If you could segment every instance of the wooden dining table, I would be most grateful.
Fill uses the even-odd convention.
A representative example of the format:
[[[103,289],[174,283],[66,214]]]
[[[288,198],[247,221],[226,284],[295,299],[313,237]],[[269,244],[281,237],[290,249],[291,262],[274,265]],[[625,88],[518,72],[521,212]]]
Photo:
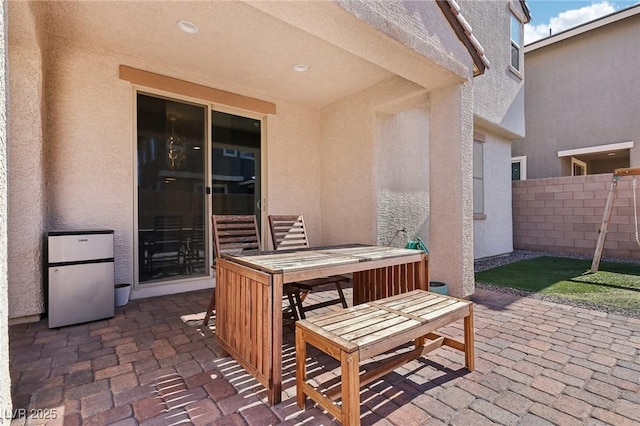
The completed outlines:
[[[353,282],[353,304],[355,305],[418,289],[428,290],[428,255],[420,250],[355,244],[349,245],[322,247],[291,251],[257,252],[232,255],[226,254],[216,260],[216,337],[221,346],[258,381],[268,389],[268,400],[271,405],[279,403],[282,397],[282,348],[283,323],[282,312],[283,285],[310,279],[349,274]]]

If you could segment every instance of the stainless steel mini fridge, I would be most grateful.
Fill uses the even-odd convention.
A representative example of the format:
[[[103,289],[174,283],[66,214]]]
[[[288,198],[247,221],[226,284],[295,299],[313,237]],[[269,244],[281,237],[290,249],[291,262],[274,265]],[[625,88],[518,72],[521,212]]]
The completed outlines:
[[[47,235],[48,303],[48,323],[51,328],[108,318],[114,316],[114,230],[89,230],[87,231],[51,231]]]

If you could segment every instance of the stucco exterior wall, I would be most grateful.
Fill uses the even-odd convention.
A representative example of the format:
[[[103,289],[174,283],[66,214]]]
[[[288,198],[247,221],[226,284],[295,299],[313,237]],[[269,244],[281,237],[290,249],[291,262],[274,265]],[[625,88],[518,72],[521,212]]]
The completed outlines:
[[[321,123],[322,157],[322,215],[324,244],[336,244],[352,242],[383,243],[398,229],[429,231],[426,237],[431,250],[429,266],[432,279],[447,282],[452,295],[465,296],[473,293],[472,144],[471,85],[454,86],[426,93],[424,89],[401,79],[390,79],[324,109]],[[393,151],[413,152],[413,158],[400,161]]]
[[[594,254],[612,180],[612,173],[594,175],[535,179],[513,182],[513,210],[514,246],[519,249],[574,253],[586,255]],[[617,196],[614,202],[607,231],[603,256],[640,259],[640,249],[635,239],[635,233],[632,180],[629,176],[619,179],[617,186]]]
[[[404,247],[409,239],[419,236],[428,246],[429,236],[429,117],[426,95],[422,97],[425,104],[421,107],[412,108],[393,114],[379,113],[377,117],[378,128],[376,140],[375,179],[376,196],[377,244]]]
[[[320,126],[320,118],[317,111],[297,105],[279,101],[277,115],[269,116],[267,122],[268,203],[267,208],[268,214],[303,214],[309,242],[313,246],[321,245],[323,241],[322,231],[320,193],[322,184],[320,176],[321,161]]]
[[[374,187],[374,163],[375,117],[372,106],[372,101],[368,93],[362,93],[331,106],[323,111],[321,118],[321,176],[322,182],[321,193],[323,244],[336,244],[352,242],[373,243],[376,238],[375,209]]]
[[[527,178],[538,178],[562,176],[561,160],[557,156],[558,151],[621,142],[634,141],[635,145],[630,154],[631,168],[640,166],[640,90],[638,83],[638,71],[640,67],[640,56],[637,42],[640,38],[640,14],[525,53],[527,72],[525,87],[527,95],[525,103],[527,118],[525,139],[513,143],[513,156],[527,156]]]
[[[322,124],[323,182],[322,197],[324,234],[331,243],[359,240],[366,243],[383,242],[401,228],[397,223],[408,222],[407,231],[424,232],[431,247],[430,270],[432,279],[448,282],[451,294],[464,297],[474,292],[473,271],[472,171],[473,98],[470,85],[445,85],[435,82],[425,87],[430,89],[428,113],[412,111],[417,105],[406,104],[389,113],[383,103],[404,98],[395,91],[382,95],[388,88],[381,84],[369,89],[360,97],[352,97],[324,112]],[[339,2],[347,10],[391,37],[438,62],[462,61],[467,67],[465,74],[471,79],[471,58],[450,28],[437,28],[438,22],[448,26],[435,2]],[[394,192],[393,183],[408,179],[406,168],[393,178],[386,171],[397,166],[394,157],[387,154],[396,147],[385,146],[384,141],[393,140],[386,128],[401,124],[405,114],[421,115],[419,122],[404,127],[395,140],[417,149],[420,138],[411,136],[419,127],[429,133],[423,140],[428,146],[420,146],[413,161],[423,168],[411,185],[413,193]],[[347,194],[344,181],[362,190]],[[342,217],[337,213],[341,208],[353,213]],[[376,211],[375,217],[365,211]],[[392,119],[378,111],[396,117]],[[377,193],[368,192],[372,186]],[[433,22],[436,15],[442,20]],[[370,145],[376,140],[377,147]]]
[[[399,166],[400,160],[386,155],[390,151],[397,148],[404,153],[411,151],[417,140],[422,139],[422,144],[428,144],[427,134],[417,135],[416,131],[429,129],[423,125],[405,120],[401,122],[396,119],[395,125],[402,128],[402,135],[393,140],[384,127],[391,125],[387,120],[389,116],[415,108],[416,103],[426,102],[426,90],[401,78],[391,78],[352,96],[323,109],[321,125],[322,226],[325,244],[356,242],[372,244],[385,239],[388,230],[396,228],[395,219],[385,216],[389,220],[388,225],[379,223],[382,198],[386,196],[393,198],[387,191],[399,191],[397,183],[392,187],[392,170]],[[387,204],[385,210],[400,210],[402,205]],[[400,197],[398,203],[407,202],[406,198]],[[410,203],[415,203],[416,199],[412,195]],[[378,229],[385,229],[382,235],[378,233]],[[426,162],[426,157],[415,161]],[[404,184],[410,179],[403,179]],[[421,114],[424,121],[424,110]]]
[[[522,20],[526,18],[519,1],[515,0],[505,1],[459,1],[462,13],[472,26],[474,34],[481,43],[490,62],[483,75],[474,78],[473,85],[474,130],[486,136],[483,152],[484,166],[484,218],[474,220],[474,255],[476,259],[508,253],[513,250],[512,229],[505,223],[511,223],[511,177],[510,173],[511,143],[514,139],[524,137],[525,129],[524,100],[525,88],[524,84],[525,64],[521,63],[520,70],[516,71],[511,66],[511,35],[510,28],[512,12]]]
[[[507,253],[513,251],[512,230],[503,224],[511,221],[510,141],[522,137],[525,131],[524,112],[524,67],[514,72],[511,67],[510,20],[512,10],[523,22],[526,18],[519,0],[508,1],[479,2],[467,1],[459,2],[463,15],[472,26],[474,35],[480,41],[491,64],[484,74],[473,79],[473,97],[472,101],[475,129],[483,128],[492,135],[486,142],[485,157],[485,197],[488,213],[486,219],[474,223],[474,253],[476,258]],[[426,28],[427,16],[441,15],[436,2],[392,2],[338,2],[347,10],[391,37],[419,52],[423,53],[436,46],[456,57],[465,57],[464,47],[448,29],[446,21],[436,21]],[[385,189],[384,167],[375,169],[376,186],[377,232],[377,241],[381,243],[391,240],[398,229],[406,228],[409,234],[397,237],[394,243],[419,234],[424,238],[430,239],[428,221],[418,224],[433,207],[433,200],[429,201],[428,185],[430,180],[425,180],[426,186],[415,193],[393,193]],[[382,158],[386,162],[393,162],[393,148],[380,144],[383,149],[378,149],[376,159]],[[395,179],[399,180],[412,164],[408,164]],[[396,117],[387,121],[384,125],[391,126],[400,118]],[[395,138],[409,137],[396,131]],[[420,170],[430,170],[421,163]],[[423,177],[417,176],[415,181],[422,181]],[[434,37],[435,34],[452,36]],[[400,223],[410,223],[407,228]]]
[[[133,97],[130,85],[118,79],[119,58],[113,54],[99,50],[79,49],[69,45],[64,39],[50,39],[47,55],[46,95],[47,109],[47,126],[45,146],[48,216],[50,229],[92,229],[103,228],[115,230],[115,244],[116,282],[132,282],[133,248],[133,138],[132,105]]]
[[[525,132],[524,97],[524,63],[519,73],[513,72],[510,67],[511,59],[510,28],[511,10],[515,11],[524,20],[524,15],[520,3],[516,1],[459,1],[462,13],[472,26],[474,35],[480,41],[491,64],[484,74],[474,78],[473,91],[474,98],[473,103],[474,116],[486,127],[490,125],[495,126],[495,130],[513,139],[523,137]]]
[[[468,296],[474,292],[473,236],[473,176],[472,172],[473,158],[473,137],[472,89],[470,83],[460,86],[452,86],[430,92],[430,99],[429,167],[430,197],[430,253],[429,262],[431,279],[448,283],[450,294],[459,297]]]
[[[43,113],[44,97],[44,69],[43,52],[46,47],[44,37],[39,31],[36,8],[25,4],[20,8],[24,21],[31,23],[32,27],[27,30],[23,27],[12,27],[9,33],[8,59],[11,67],[11,71],[7,83],[11,94],[8,115],[11,125],[9,129],[10,145],[8,149],[8,176],[11,183],[11,192],[8,198],[8,233],[9,245],[8,249],[9,297],[9,318],[26,317],[39,314],[43,309],[42,280],[42,261],[43,233],[46,227],[46,212],[44,145],[44,119]],[[11,5],[14,9],[18,5]]]
[[[4,1],[0,7],[0,408],[3,414],[0,415],[0,424],[8,424],[12,421],[4,413],[11,412],[12,408],[11,391],[11,382],[9,368],[8,301],[8,249],[7,245],[8,237],[7,218],[8,192],[7,179],[8,175],[7,154],[7,81],[7,71],[5,58],[7,53],[6,24],[6,4]]]
[[[428,88],[438,87],[446,83],[445,81],[435,77],[436,64],[452,70],[462,76],[467,75],[471,65],[471,59],[465,47],[458,40],[436,2],[430,1],[414,1],[390,0],[373,2],[365,0],[337,0],[336,3],[363,21],[405,46],[422,55],[431,59],[435,64],[431,67],[424,67],[423,74],[431,77],[431,85],[423,85]],[[402,70],[398,70],[398,75],[403,76]]]
[[[497,135],[476,128],[476,132],[482,133],[485,137],[485,141],[483,145],[484,171],[484,194],[485,200],[483,218],[475,218],[474,223],[474,255],[476,259],[509,253],[513,251],[513,232],[511,226],[504,226],[512,222],[511,161],[511,141]]]

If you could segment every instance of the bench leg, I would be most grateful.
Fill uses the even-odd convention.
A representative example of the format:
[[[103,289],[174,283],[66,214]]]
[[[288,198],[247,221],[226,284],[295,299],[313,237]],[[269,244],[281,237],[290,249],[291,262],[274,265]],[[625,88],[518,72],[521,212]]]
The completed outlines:
[[[360,426],[360,398],[359,394],[360,390],[359,365],[360,360],[358,351],[349,354],[345,352],[341,352],[342,398],[341,420],[342,426],[349,426],[351,425]]]
[[[465,359],[465,365],[469,371],[473,371],[475,367],[474,348],[474,335],[473,312],[473,305],[469,305],[469,315],[464,318],[464,337]]]
[[[422,349],[425,345],[427,338],[426,340],[426,336],[423,336],[416,338],[414,342],[415,344],[415,349]]]
[[[296,360],[296,397],[298,406],[301,408],[305,407],[306,396],[303,390],[303,383],[306,383],[306,344],[302,330],[296,329],[295,338]]]

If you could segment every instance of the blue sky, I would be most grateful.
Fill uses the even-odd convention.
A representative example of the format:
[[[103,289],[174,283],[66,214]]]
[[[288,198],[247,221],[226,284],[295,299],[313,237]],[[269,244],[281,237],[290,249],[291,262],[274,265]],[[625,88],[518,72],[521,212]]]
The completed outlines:
[[[593,0],[589,1],[581,0],[571,0],[567,1],[557,0],[527,0],[527,4],[531,12],[532,20],[529,24],[525,25],[525,45],[534,41],[549,36],[549,27],[554,34],[581,24],[615,12],[639,3],[640,0]]]

